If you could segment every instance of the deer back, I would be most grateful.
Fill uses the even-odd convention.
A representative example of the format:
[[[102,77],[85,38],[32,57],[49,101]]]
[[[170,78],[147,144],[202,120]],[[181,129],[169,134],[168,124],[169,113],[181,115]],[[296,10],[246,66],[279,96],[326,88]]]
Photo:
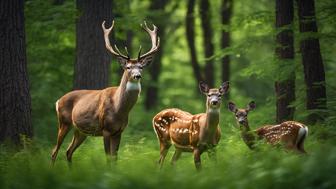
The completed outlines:
[[[280,142],[291,141],[295,142],[296,138],[297,139],[300,128],[302,128],[306,126],[298,122],[292,121],[287,121],[277,125],[267,125],[260,128],[256,130],[256,134],[257,133],[259,137],[266,139],[267,142],[273,144]]]

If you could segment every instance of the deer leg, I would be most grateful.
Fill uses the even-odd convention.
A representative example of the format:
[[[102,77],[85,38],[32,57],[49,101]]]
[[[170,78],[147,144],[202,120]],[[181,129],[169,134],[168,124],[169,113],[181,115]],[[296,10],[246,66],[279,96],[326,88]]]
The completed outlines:
[[[111,149],[110,145],[111,143],[111,136],[110,132],[103,130],[103,134],[104,146],[105,153],[106,155],[110,155]]]
[[[75,129],[74,134],[72,141],[69,146],[66,153],[67,159],[67,160],[70,164],[72,161],[72,156],[74,152],[83,142],[86,138],[86,135],[82,134],[77,130],[76,131]]]
[[[196,169],[199,171],[201,170],[201,153],[200,149],[196,148],[195,148],[193,152],[194,157],[194,161]]]
[[[72,128],[69,125],[65,124],[60,124],[59,126],[57,139],[57,143],[55,147],[53,148],[51,157],[52,163],[52,165],[54,165],[57,155],[61,145],[62,145],[63,142],[65,137],[70,130]]]
[[[112,136],[111,139],[110,143],[111,141],[110,147],[112,148],[110,149],[111,153],[112,160],[116,161],[118,157],[117,158],[118,154],[118,151],[120,143],[121,137],[121,133],[117,134],[116,136]]]
[[[162,168],[164,161],[164,160],[171,145],[166,143],[166,144],[162,142],[160,142],[160,158],[158,162],[160,166],[160,168]]]
[[[174,166],[177,160],[180,158],[182,151],[178,149],[175,149],[175,151],[171,161],[171,165],[173,165]]]

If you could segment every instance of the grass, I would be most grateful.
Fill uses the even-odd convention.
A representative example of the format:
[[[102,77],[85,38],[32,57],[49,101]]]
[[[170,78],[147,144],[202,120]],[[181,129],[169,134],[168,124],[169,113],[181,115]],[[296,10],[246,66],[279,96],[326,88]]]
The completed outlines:
[[[6,150],[1,149],[0,166],[0,188],[35,188],[140,188],[250,188],[336,188],[336,148],[334,140],[320,138],[326,130],[310,128],[311,134],[306,142],[306,149],[310,155],[300,155],[264,145],[260,145],[260,151],[250,151],[241,140],[236,129],[226,128],[223,132],[222,139],[217,149],[217,163],[210,161],[206,154],[202,155],[203,170],[196,173],[191,153],[184,153],[175,167],[170,166],[169,162],[173,152],[172,147],[166,159],[163,169],[159,170],[156,162],[159,156],[158,142],[153,132],[142,132],[136,135],[126,132],[122,139],[122,143],[119,153],[119,161],[111,166],[107,166],[101,138],[90,138],[74,153],[72,169],[68,168],[65,158],[66,144],[70,139],[64,143],[58,157],[55,167],[50,167],[50,152],[54,144],[51,142],[35,141],[31,148],[23,150],[17,153],[11,153]]]

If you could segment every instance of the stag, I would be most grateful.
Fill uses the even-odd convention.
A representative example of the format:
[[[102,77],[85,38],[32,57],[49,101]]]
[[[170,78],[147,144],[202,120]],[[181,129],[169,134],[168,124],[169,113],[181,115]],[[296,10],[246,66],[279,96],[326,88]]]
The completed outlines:
[[[137,58],[131,59],[126,49],[126,55],[122,54],[115,44],[112,48],[109,39],[109,35],[114,26],[114,20],[110,28],[106,28],[104,20],[102,27],[104,33],[105,45],[112,55],[116,57],[123,70],[123,74],[119,86],[110,87],[100,90],[77,90],[67,93],[56,102],[56,111],[59,124],[58,129],[57,143],[52,152],[51,159],[54,164],[61,145],[65,137],[70,130],[74,128],[73,138],[66,152],[67,161],[71,163],[73,154],[88,136],[103,136],[105,154],[109,157],[116,160],[122,133],[128,124],[129,114],[131,110],[136,103],[141,90],[140,82],[142,70],[152,62],[154,55],[158,50],[160,41],[157,35],[157,27],[153,24],[153,30],[149,29],[146,22],[141,26],[149,35],[151,39],[152,47],[147,53],[141,55],[141,46]]]

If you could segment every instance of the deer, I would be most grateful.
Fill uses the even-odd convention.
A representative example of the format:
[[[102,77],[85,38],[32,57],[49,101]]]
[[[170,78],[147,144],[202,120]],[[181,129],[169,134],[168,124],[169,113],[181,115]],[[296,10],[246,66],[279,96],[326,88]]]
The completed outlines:
[[[161,169],[162,167],[167,153],[172,144],[175,146],[175,151],[171,161],[172,166],[180,157],[182,152],[192,152],[194,157],[194,163],[197,170],[201,170],[201,154],[204,152],[208,152],[209,157],[213,159],[215,158],[216,154],[215,148],[221,137],[221,131],[219,125],[221,98],[229,89],[229,82],[225,82],[218,88],[213,88],[209,89],[208,85],[201,81],[199,84],[200,91],[207,96],[206,103],[206,112],[193,115],[191,113],[175,108],[165,109],[154,116],[152,123],[153,123],[153,127],[158,139],[160,147],[160,158],[158,162]]]
[[[141,26],[150,36],[152,45],[149,51],[141,55],[141,45],[137,58],[131,59],[126,48],[126,55],[122,54],[115,44],[113,49],[109,40],[109,35],[114,26],[114,20],[110,28],[105,28],[105,21],[102,21],[102,27],[104,34],[105,45],[108,51],[116,58],[123,69],[123,74],[119,86],[110,87],[100,90],[75,90],[66,94],[56,102],[56,108],[58,123],[58,129],[57,142],[51,153],[52,165],[55,161],[59,150],[65,137],[70,130],[74,127],[74,132],[72,140],[66,152],[67,162],[72,163],[72,156],[75,151],[83,142],[89,136],[103,136],[104,149],[108,159],[116,160],[122,133],[128,124],[129,114],[133,107],[136,103],[141,91],[141,86],[140,82],[142,77],[141,74],[143,69],[150,64],[159,48],[160,40],[157,34],[157,27],[153,24],[153,30],[149,29],[145,21]]]
[[[308,127],[301,123],[294,121],[286,121],[279,124],[273,125],[266,125],[256,129],[257,130],[250,130],[247,116],[250,111],[256,109],[256,103],[252,100],[247,106],[247,108],[239,109],[236,106],[233,102],[228,102],[228,109],[234,113],[237,122],[237,126],[239,127],[242,139],[245,143],[250,149],[254,149],[256,140],[264,139],[268,144],[273,145],[281,144],[287,150],[291,151],[295,151],[299,153],[305,154],[306,152],[304,148],[304,142],[308,134]]]

